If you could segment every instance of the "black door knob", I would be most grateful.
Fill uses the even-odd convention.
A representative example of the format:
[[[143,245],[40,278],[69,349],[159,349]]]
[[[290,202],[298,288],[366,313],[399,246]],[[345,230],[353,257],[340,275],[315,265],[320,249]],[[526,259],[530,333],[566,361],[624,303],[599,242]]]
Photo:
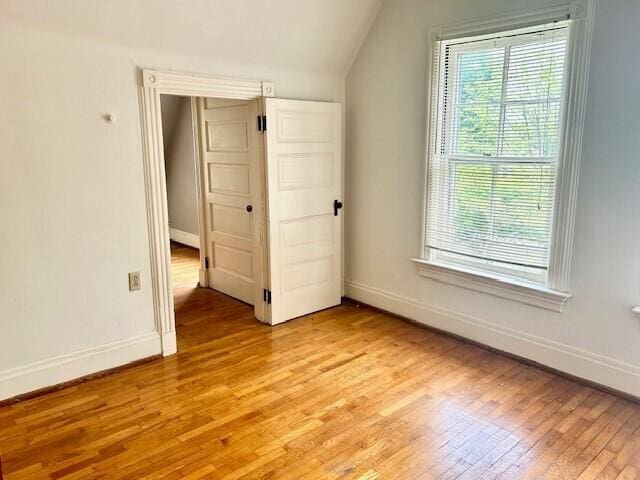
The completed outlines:
[[[251,205],[247,205],[246,207],[246,211],[248,212],[252,212],[252,207]]]

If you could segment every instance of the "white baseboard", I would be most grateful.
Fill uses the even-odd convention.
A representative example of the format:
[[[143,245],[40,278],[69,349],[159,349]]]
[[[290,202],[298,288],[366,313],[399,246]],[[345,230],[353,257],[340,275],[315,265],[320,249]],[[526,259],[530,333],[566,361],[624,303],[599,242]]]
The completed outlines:
[[[170,239],[176,242],[198,249],[200,248],[200,240],[199,235],[190,233],[175,229],[176,228],[169,228],[170,235]]]
[[[625,363],[614,359],[523,332],[467,315],[431,306],[409,298],[352,281],[345,280],[346,296],[353,299],[410,319],[422,324],[466,338],[471,340],[533,361],[580,378],[635,396],[640,398],[640,367]]]
[[[160,335],[156,332],[146,334],[75,352],[32,363],[24,366],[0,372],[0,400],[6,399],[76,379],[161,353]]]

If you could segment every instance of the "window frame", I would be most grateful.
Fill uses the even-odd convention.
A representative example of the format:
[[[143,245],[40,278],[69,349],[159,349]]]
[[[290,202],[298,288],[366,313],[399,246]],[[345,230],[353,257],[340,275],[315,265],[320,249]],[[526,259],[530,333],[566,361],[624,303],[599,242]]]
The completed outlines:
[[[445,118],[444,103],[440,104],[437,111],[432,113],[437,122],[435,144],[430,146],[429,155],[435,155],[435,150],[455,149],[456,141],[456,129],[452,128],[456,118],[455,111],[459,105],[458,101],[458,92],[459,56],[465,53],[483,51],[489,46],[497,48],[509,48],[530,43],[531,39],[553,37],[554,29],[567,28],[566,38],[567,46],[570,34],[570,23],[566,20],[544,25],[538,25],[523,29],[511,29],[500,32],[500,37],[484,35],[479,37],[467,36],[441,43],[439,58],[443,58],[444,52],[449,49],[449,62],[446,81],[438,78],[437,87],[441,98],[444,98],[444,91],[448,91],[451,102],[446,109],[448,113]],[[426,245],[428,232],[425,227],[424,242],[424,257],[432,261],[464,268],[501,275],[505,277],[528,281],[543,286],[547,286],[548,270],[542,269],[509,267],[506,262],[478,259],[460,254],[430,248]],[[501,149],[504,141],[505,113],[508,105],[517,103],[506,99],[509,67],[506,49],[503,67],[501,97],[496,106],[500,112],[499,119],[496,155],[488,156],[456,154],[447,151],[444,155],[449,166],[457,163],[462,164],[476,160],[484,164],[490,162],[486,159],[491,157],[497,166],[502,163],[524,163],[532,161],[557,167],[558,160],[557,155],[550,157],[513,157],[502,155]],[[562,143],[563,112],[566,105],[567,91],[566,70],[559,100],[560,110],[558,144]],[[441,211],[434,209],[432,221],[442,224],[443,218],[436,218]],[[551,223],[556,199],[554,197],[551,213]],[[431,208],[427,203],[426,208]],[[565,57],[569,55],[568,50]],[[451,175],[451,171],[446,172]]]
[[[427,119],[425,176],[423,204],[421,249],[418,257],[413,259],[421,276],[473,290],[560,312],[569,297],[569,280],[582,136],[586,102],[587,82],[595,1],[591,0],[574,0],[566,3],[488,20],[484,19],[434,28],[430,36],[430,57],[428,63],[430,86],[427,97]],[[568,26],[566,63],[561,110],[556,179],[552,218],[549,266],[544,284],[537,279],[510,276],[499,269],[494,270],[480,269],[471,262],[449,263],[433,256],[433,252],[427,246],[427,221],[433,210],[428,205],[429,165],[433,160],[434,148],[440,148],[438,126],[442,124],[443,99],[440,72],[443,62],[442,43],[452,44],[468,42],[469,38],[480,40],[484,37],[492,40],[501,35],[518,30],[523,33],[534,32],[544,25],[563,21]]]

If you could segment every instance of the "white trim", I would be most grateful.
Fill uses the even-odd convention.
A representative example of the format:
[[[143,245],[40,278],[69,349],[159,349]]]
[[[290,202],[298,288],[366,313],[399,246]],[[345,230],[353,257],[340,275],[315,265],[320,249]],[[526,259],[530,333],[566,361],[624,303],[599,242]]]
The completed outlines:
[[[160,90],[160,93],[185,96],[215,97],[229,99],[253,99],[263,96],[272,98],[275,94],[275,87],[273,82],[231,78],[168,70],[154,69],[142,69],[142,84],[143,88]]]
[[[207,247],[206,216],[206,196],[204,180],[205,172],[202,171],[200,136],[199,133],[199,117],[198,100],[194,97],[190,97],[191,118],[192,128],[192,136],[194,144],[194,164],[196,184],[198,219],[199,253],[200,266],[199,275],[199,286],[206,288],[208,285],[208,272],[206,266]]]
[[[170,271],[170,252],[166,185],[160,105],[160,94],[252,100],[263,96],[270,97],[275,95],[274,82],[220,77],[175,71],[143,68],[140,73],[140,104],[145,186],[151,269],[151,279],[156,327],[162,338],[162,352],[165,357],[177,353],[175,337],[175,318]]]
[[[407,318],[428,326],[460,336],[496,349],[522,357],[561,371],[640,398],[640,367],[619,361],[615,359],[513,329],[468,315],[436,307],[380,289],[347,280],[346,289],[348,297]]]
[[[161,334],[161,343],[163,356],[167,356],[177,352],[177,338],[175,328],[174,330]],[[166,352],[172,352],[167,354]]]
[[[558,163],[555,205],[550,252],[549,270],[547,283],[550,288],[568,292],[573,244],[575,217],[584,122],[586,110],[591,43],[595,12],[595,0],[583,0],[571,2],[572,23],[569,30],[568,59],[565,81],[567,87],[561,136],[562,142],[558,155]]]
[[[141,335],[58,356],[16,368],[0,372],[0,400],[5,399],[83,377],[91,374],[126,364],[161,353],[161,346],[160,337],[156,331]]]
[[[169,332],[175,331],[175,319],[170,270],[171,259],[169,238],[167,198],[160,104],[160,91],[155,88],[140,87],[140,102],[142,129],[144,171],[147,217],[150,248],[151,278],[154,312],[157,330],[162,337]],[[177,352],[163,349],[163,355],[167,356]]]
[[[174,228],[170,228],[169,231],[170,235],[170,239],[181,244],[189,246],[193,248],[200,249],[200,237],[199,235],[183,231]]]
[[[568,292],[569,284],[582,139],[586,105],[591,41],[595,12],[595,0],[568,0],[564,2],[535,9],[527,9],[497,17],[479,19],[437,27],[430,30],[430,37],[432,57],[429,61],[430,83],[427,94],[427,133],[426,162],[420,256],[428,263],[433,257],[427,247],[427,219],[430,211],[428,207],[429,163],[433,161],[430,141],[433,141],[434,117],[438,113],[433,111],[439,104],[431,99],[438,99],[435,89],[440,89],[439,83],[435,77],[434,55],[440,41],[532,26],[549,22],[570,19],[565,85],[567,89],[564,108],[554,204],[554,212],[550,250],[550,261],[547,282],[548,291]]]
[[[463,36],[492,34],[503,30],[524,28],[538,24],[570,19],[574,20],[585,18],[586,4],[593,0],[567,0],[559,3],[533,8],[521,9],[503,14],[503,15],[479,18],[437,26],[430,29],[430,38],[437,40],[447,40]]]
[[[416,258],[411,260],[416,264],[419,275],[441,282],[507,299],[534,306],[562,313],[565,302],[572,296],[568,293],[560,292],[535,284],[483,271],[477,271],[459,266],[455,266],[422,259]]]

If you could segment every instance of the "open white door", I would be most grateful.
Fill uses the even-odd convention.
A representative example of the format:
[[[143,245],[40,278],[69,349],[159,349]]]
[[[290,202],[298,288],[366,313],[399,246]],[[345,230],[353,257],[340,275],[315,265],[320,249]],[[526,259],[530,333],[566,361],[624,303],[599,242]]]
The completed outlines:
[[[208,282],[210,287],[255,306],[257,318],[262,319],[264,306],[262,300],[262,249],[260,242],[261,186],[260,156],[257,128],[256,130],[257,101],[229,100],[209,98],[199,98],[198,102],[200,126],[201,159],[202,163],[201,170],[204,181],[208,272]]]
[[[265,98],[266,126],[266,146],[269,252],[269,276],[271,303],[270,323],[274,325],[310,313],[337,305],[341,302],[341,240],[342,162],[342,113],[340,104]]]

